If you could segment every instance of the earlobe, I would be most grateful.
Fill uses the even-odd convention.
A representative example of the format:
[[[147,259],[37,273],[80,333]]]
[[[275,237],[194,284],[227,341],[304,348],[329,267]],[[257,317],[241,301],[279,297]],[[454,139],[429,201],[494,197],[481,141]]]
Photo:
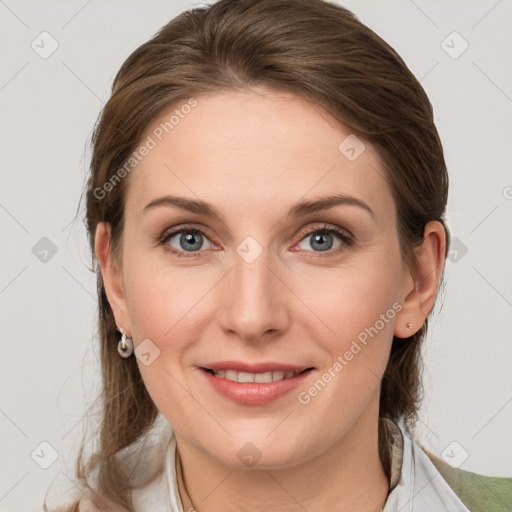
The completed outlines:
[[[411,273],[407,277],[404,289],[406,290],[404,295],[405,295],[401,302],[402,308],[396,316],[394,331],[394,335],[399,338],[408,338],[418,331],[423,323],[424,319],[422,320],[418,313],[421,310],[420,305],[420,297],[418,293],[418,287],[415,282]]]
[[[409,272],[404,282],[403,293],[402,309],[396,317],[394,335],[399,338],[408,338],[418,331],[423,325],[434,304],[441,278],[445,257],[446,236],[443,225],[437,221],[431,221],[425,226],[423,243],[415,250],[417,262],[416,270]]]
[[[110,234],[110,227],[107,223],[101,222],[96,226],[95,241],[95,253],[100,269],[104,287],[109,303],[114,315],[118,328],[122,328],[127,332],[131,332],[131,327],[129,321],[127,310],[127,305],[125,296],[122,271],[113,256]]]

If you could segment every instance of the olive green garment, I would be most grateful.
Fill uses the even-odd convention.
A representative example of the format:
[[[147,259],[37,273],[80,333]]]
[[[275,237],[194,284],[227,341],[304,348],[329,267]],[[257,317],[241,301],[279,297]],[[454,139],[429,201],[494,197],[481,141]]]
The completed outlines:
[[[454,468],[447,463],[442,459],[427,451],[427,454],[434,465],[443,478],[471,512],[512,512],[512,478],[489,477],[480,475],[460,469]]]

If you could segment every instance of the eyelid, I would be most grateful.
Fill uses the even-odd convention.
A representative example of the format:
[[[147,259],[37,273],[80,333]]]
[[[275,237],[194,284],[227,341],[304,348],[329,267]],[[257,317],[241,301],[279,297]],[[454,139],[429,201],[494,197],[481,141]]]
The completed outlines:
[[[320,232],[334,232],[341,236],[345,236],[346,238],[355,239],[351,232],[344,228],[326,223],[322,223],[321,222],[322,226],[314,226],[300,231],[301,237],[299,241],[301,241],[308,236],[313,233]]]
[[[210,241],[213,245],[218,245],[210,239],[212,238],[209,234],[209,229],[204,227],[198,227],[192,224],[184,224],[182,225],[177,225],[170,228],[164,230],[162,234],[157,236],[155,240],[157,244],[166,245],[169,239],[182,232],[197,232],[201,234]],[[175,251],[174,248],[171,252],[187,253],[187,251]],[[194,251],[189,254],[199,253],[203,251]]]
[[[320,233],[325,232],[337,235],[341,241],[342,247],[335,249],[324,251],[304,251],[315,254],[321,257],[324,255],[332,255],[354,244],[355,238],[350,231],[335,225],[330,225],[324,222],[321,226],[316,225],[303,229],[299,231],[299,240],[295,242],[293,246],[295,246],[313,233]],[[169,239],[182,232],[198,232],[208,239],[212,245],[217,245],[211,238],[208,233],[209,229],[203,226],[197,227],[192,224],[182,224],[167,229],[160,235],[156,239],[157,244],[166,246]],[[199,255],[206,250],[196,251],[185,251],[167,247],[165,249],[174,254],[180,256],[184,255],[194,256]]]
[[[337,236],[340,241],[340,247],[323,251],[307,250],[303,252],[313,255],[308,257],[320,258],[338,255],[340,252],[348,249],[354,245],[356,240],[350,231],[335,225],[330,225],[324,222],[322,226],[313,226],[301,231],[301,237],[297,243],[294,246],[301,243],[309,236],[315,233],[328,233]]]

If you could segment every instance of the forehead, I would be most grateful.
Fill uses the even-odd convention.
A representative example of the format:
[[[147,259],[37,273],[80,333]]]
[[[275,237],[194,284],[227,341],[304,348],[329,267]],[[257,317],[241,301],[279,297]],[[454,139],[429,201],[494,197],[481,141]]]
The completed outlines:
[[[388,210],[395,207],[377,154],[372,146],[359,140],[321,108],[294,95],[261,90],[213,93],[179,101],[165,111],[148,126],[140,142],[152,147],[141,159],[130,175],[126,207],[140,210],[151,200],[168,193],[202,198],[239,213],[256,203],[288,205],[305,197],[338,193],[352,194],[372,204],[372,208]]]

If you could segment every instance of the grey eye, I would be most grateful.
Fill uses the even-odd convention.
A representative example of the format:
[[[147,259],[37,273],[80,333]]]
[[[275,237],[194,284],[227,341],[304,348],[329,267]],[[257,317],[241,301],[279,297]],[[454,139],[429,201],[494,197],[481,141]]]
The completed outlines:
[[[339,241],[337,247],[333,247],[335,240],[340,235],[335,235],[330,233],[321,231],[317,231],[308,235],[300,242],[299,247],[304,250],[308,250],[312,249],[316,252],[329,251],[327,250],[335,249],[341,245]],[[306,244],[310,247],[300,245],[302,244]],[[308,238],[310,240],[308,243]]]
[[[193,252],[198,251],[204,249],[203,245],[207,239],[201,232],[197,231],[185,231],[183,230],[172,235],[168,240],[169,245],[176,249],[188,252]],[[177,245],[173,244],[177,243]]]

